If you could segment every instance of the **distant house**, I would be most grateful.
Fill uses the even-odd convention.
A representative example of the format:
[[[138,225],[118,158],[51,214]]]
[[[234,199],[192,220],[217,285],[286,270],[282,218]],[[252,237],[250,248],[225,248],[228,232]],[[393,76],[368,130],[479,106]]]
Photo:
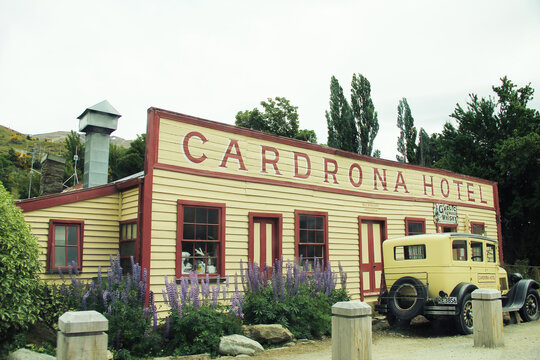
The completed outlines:
[[[87,148],[85,170],[85,187],[80,190],[17,202],[39,240],[46,279],[57,279],[56,271],[75,261],[84,278],[95,277],[98,266],[107,266],[109,256],[119,252],[126,268],[132,255],[149,273],[150,289],[161,293],[165,276],[180,278],[194,270],[202,276],[232,275],[240,271],[240,262],[252,261],[270,266],[275,258],[306,262],[310,267],[317,261],[329,261],[334,265],[341,263],[348,276],[348,289],[354,299],[373,300],[379,291],[382,268],[381,244],[387,238],[415,234],[454,231],[485,234],[501,242],[497,183],[445,171],[378,159],[158,109],[152,108],[148,111],[145,171],[113,183],[93,182],[92,160],[102,169],[105,147],[94,153]],[[98,131],[101,137],[94,144],[104,146],[103,134],[114,128],[104,120],[120,116],[108,103],[88,109],[81,117],[81,129]]]

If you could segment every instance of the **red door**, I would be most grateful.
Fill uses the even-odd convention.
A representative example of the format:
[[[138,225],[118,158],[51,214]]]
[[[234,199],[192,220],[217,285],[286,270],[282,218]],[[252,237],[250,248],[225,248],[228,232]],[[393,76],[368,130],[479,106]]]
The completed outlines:
[[[249,262],[256,262],[262,270],[266,265],[271,268],[276,259],[281,258],[280,235],[280,218],[272,217],[263,217],[253,216],[250,225],[249,243],[248,256]]]
[[[379,294],[382,272],[383,272],[382,253],[382,243],[385,238],[385,221],[379,220],[359,219],[360,245],[360,270],[361,292],[361,298],[363,301],[364,297],[375,296]]]

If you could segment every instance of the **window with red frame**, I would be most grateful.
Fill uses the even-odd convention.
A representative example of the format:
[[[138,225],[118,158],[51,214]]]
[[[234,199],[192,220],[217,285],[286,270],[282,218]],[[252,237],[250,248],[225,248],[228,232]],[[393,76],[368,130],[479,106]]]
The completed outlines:
[[[120,226],[119,252],[120,256],[120,263],[122,267],[124,273],[132,273],[131,264],[131,257],[133,257],[135,262],[138,262],[137,257],[137,253],[136,249],[137,243],[137,221],[131,221],[129,222],[121,223]]]
[[[296,230],[297,242],[297,255],[299,259],[302,258],[302,267],[305,263],[310,272],[314,267],[316,262],[322,265],[327,259],[327,213],[305,213],[297,212],[296,216],[297,232]]]
[[[83,221],[50,220],[49,227],[49,269],[65,268],[74,265],[78,269],[82,269],[82,253],[83,231]]]
[[[405,218],[406,234],[407,235],[425,234],[426,233],[425,226],[425,219],[417,218]]]
[[[483,223],[475,222],[471,222],[471,233],[473,234],[484,235],[486,234],[485,229],[485,224]]]
[[[444,224],[438,224],[438,226],[437,226],[439,231],[438,232],[446,233],[447,232],[457,232],[457,225],[449,224],[450,225]]]
[[[187,275],[193,270],[200,274],[216,275],[221,272],[221,266],[224,242],[224,206],[205,206],[203,202],[199,205],[195,202],[179,203],[178,210],[178,216],[179,256],[177,253],[177,275]]]

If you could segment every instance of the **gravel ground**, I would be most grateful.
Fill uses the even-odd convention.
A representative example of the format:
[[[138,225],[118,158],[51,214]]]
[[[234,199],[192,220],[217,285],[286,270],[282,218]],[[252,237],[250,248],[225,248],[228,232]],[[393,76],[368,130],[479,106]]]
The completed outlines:
[[[435,360],[455,359],[494,360],[518,359],[523,360],[540,360],[540,321],[526,323],[506,325],[504,329],[504,347],[494,349],[473,347],[473,335],[464,336],[455,334],[450,328],[450,324],[443,322],[428,322],[420,318],[415,320],[409,330],[393,330],[383,321],[374,321],[373,330],[372,360],[426,359]],[[252,358],[270,360],[330,360],[332,356],[331,351],[331,338],[320,341],[300,343],[290,348],[273,349]]]

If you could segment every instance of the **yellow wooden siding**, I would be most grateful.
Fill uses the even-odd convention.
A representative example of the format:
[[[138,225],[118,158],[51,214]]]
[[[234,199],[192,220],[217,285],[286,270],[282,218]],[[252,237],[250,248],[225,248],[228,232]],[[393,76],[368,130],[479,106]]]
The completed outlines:
[[[45,270],[46,266],[49,219],[62,220],[84,220],[83,258],[81,279],[89,279],[95,277],[99,266],[104,268],[109,266],[109,256],[118,254],[119,221],[119,193],[102,197],[27,212],[23,213],[26,221],[32,228],[32,233],[37,236],[40,253],[40,260]],[[59,276],[55,272],[50,274],[42,274],[43,278],[49,281],[59,280]]]
[[[312,210],[328,212],[329,258],[336,271],[339,260],[348,275],[348,289],[354,299],[359,299],[360,289],[358,216],[373,216],[387,218],[387,238],[397,237],[405,235],[405,217],[425,218],[427,232],[436,232],[433,216],[433,204],[429,202],[415,202],[392,199],[370,199],[344,194],[339,194],[282,186],[271,185],[179,173],[155,169],[153,185],[153,209],[151,261],[151,289],[155,292],[160,292],[164,287],[164,276],[174,277],[175,271],[177,199],[210,202],[226,203],[226,274],[233,275],[240,271],[240,260],[247,261],[248,251],[248,212],[280,213],[283,217],[282,255],[285,260],[294,260],[294,210]],[[465,220],[485,222],[488,235],[497,239],[495,211],[458,206],[459,226],[457,231],[465,231]]]
[[[121,204],[120,209],[120,221],[124,221],[136,219],[138,215],[139,195],[139,188],[133,188],[120,193],[120,200]]]
[[[293,182],[305,185],[314,185],[328,188],[381,195],[389,195],[407,198],[413,197],[448,202],[494,207],[492,185],[470,180],[465,180],[450,174],[441,174],[422,168],[413,169],[390,165],[352,159],[309,149],[305,149],[266,140],[258,139],[199,126],[192,125],[161,118],[158,151],[158,159],[159,163],[227,174],[246,176],[263,179]],[[294,178],[293,152],[307,153],[311,161],[311,174],[307,180]],[[267,173],[262,173],[261,163],[262,153],[261,146],[267,146],[277,149],[279,153],[279,161],[277,165],[281,175],[275,174],[273,166],[267,165]],[[189,150],[194,157],[201,157],[203,153],[207,157],[203,162],[196,164],[189,162],[183,150],[183,140],[185,135],[195,130],[206,136],[207,142],[203,144],[199,138],[192,138],[189,142]],[[239,170],[239,161],[233,158],[228,159],[226,168],[220,166],[231,139],[238,140],[238,147],[247,170]],[[336,161],[338,166],[337,177],[338,184],[334,184],[331,175],[325,184],[324,165],[324,158]],[[354,187],[349,179],[349,170],[352,164],[360,165],[362,172],[362,184],[358,187]],[[376,168],[382,178],[386,169],[386,190],[383,189],[380,180],[374,181]],[[447,185],[449,190],[448,197],[443,196],[441,188],[446,192]],[[430,184],[433,179],[433,186],[424,186],[425,181]],[[273,153],[269,153],[267,158],[274,159]],[[403,180],[407,188],[399,185]],[[300,171],[304,161],[299,161]],[[237,154],[234,148],[230,153]],[[329,170],[333,169],[333,165],[329,165]],[[356,169],[353,174],[356,179]]]

